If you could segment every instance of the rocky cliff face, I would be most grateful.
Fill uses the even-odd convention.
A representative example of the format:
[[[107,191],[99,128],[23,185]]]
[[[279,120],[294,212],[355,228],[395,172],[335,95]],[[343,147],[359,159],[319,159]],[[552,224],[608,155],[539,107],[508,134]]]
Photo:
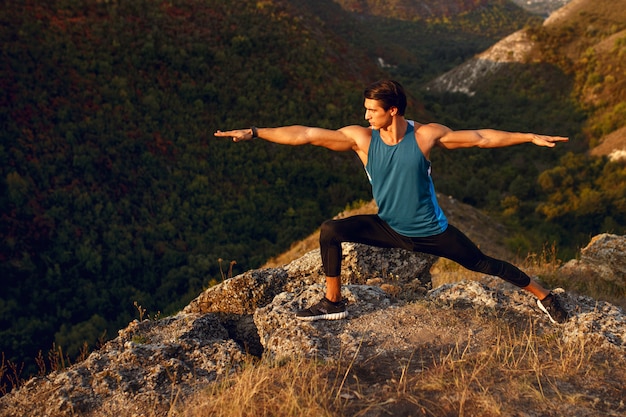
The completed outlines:
[[[437,78],[426,86],[426,90],[440,93],[445,92],[457,92],[466,94],[470,96],[474,95],[476,86],[496,72],[506,70],[506,66],[526,62],[534,44],[523,29],[510,35],[497,43],[487,50]]]
[[[123,412],[128,415],[166,415],[173,397],[183,398],[243,364],[248,355],[270,355],[277,358],[305,355],[332,362],[340,360],[339,354],[358,359],[377,357],[392,366],[400,366],[403,352],[413,352],[419,346],[453,345],[470,332],[474,343],[490,346],[489,336],[476,330],[472,310],[491,311],[498,320],[515,321],[525,317],[537,317],[538,331],[550,332],[556,329],[539,312],[531,296],[495,278],[487,277],[480,281],[461,281],[431,290],[429,270],[436,258],[399,250],[378,249],[361,245],[345,244],[344,249],[344,296],[348,301],[349,319],[340,321],[304,323],[296,320],[292,312],[317,300],[324,293],[323,278],[318,251],[313,251],[282,267],[249,271],[208,289],[177,315],[157,320],[133,321],[114,339],[83,361],[65,370],[29,380],[19,389],[0,399],[0,416],[71,416],[76,415],[111,416]],[[621,357],[626,356],[626,315],[615,305],[559,291],[563,301],[573,317],[553,335],[568,340],[589,340]],[[626,236],[602,235],[593,239],[580,258],[563,266],[564,274],[589,274],[589,279],[600,279],[622,285],[626,274]],[[442,319],[441,310],[452,309],[467,319],[452,322]]]
[[[462,14],[484,6],[492,2],[492,0],[387,0],[383,1],[365,0],[333,0],[348,11],[367,14],[411,20],[418,18],[425,19]],[[546,16],[568,3],[571,0],[511,0],[517,5],[533,13]]]
[[[551,13],[567,4],[570,0],[511,0],[516,4],[521,7],[533,13],[547,16],[551,14]]]
[[[341,5],[343,9],[352,12],[368,14],[378,16],[392,17],[406,20],[423,19],[436,17],[456,15],[482,7],[491,2],[491,0],[387,0],[383,1],[367,0],[333,0],[337,3]]]
[[[594,120],[608,117],[619,109],[623,100],[624,89],[618,81],[623,78],[619,72],[624,65],[624,55],[618,52],[621,46],[620,40],[625,36],[624,21],[626,14],[623,4],[608,1],[572,0],[551,14],[543,23],[545,30],[560,39],[558,47],[553,44],[547,54],[556,54],[562,62],[569,62],[570,68],[577,68],[576,79],[584,81],[576,83],[574,94],[583,108],[594,109],[590,113],[590,125],[599,125]],[[546,46],[536,42],[529,36],[527,30],[523,29],[503,39],[484,52],[477,55],[457,67],[433,80],[425,86],[426,90],[437,93],[456,92],[471,96],[496,75],[513,76],[520,64],[532,64],[538,62],[551,62],[551,58],[544,58]],[[608,155],[611,160],[623,160],[626,156],[626,130],[620,125],[616,125],[615,130],[607,132],[604,137],[598,138],[599,144],[590,152],[594,155]],[[584,82],[587,78],[593,81]]]
[[[535,42],[528,37],[526,29],[522,29],[501,40],[485,51],[429,83],[426,89],[436,92],[458,92],[473,95],[476,87],[482,80],[499,71],[506,70],[507,65],[528,63],[531,59],[531,53],[535,48]],[[561,7],[553,11],[542,25],[556,27],[560,25],[567,25],[568,20],[578,13],[585,13],[585,8],[589,8],[591,3],[587,0],[564,1]]]

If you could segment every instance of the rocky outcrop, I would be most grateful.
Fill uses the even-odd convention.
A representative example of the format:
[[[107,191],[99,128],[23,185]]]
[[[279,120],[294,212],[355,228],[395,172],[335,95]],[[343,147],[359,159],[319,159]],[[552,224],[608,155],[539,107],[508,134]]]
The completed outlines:
[[[319,250],[314,250],[280,268],[272,268],[250,271],[228,280],[217,286],[210,288],[189,304],[183,311],[189,313],[200,313],[215,312],[238,315],[253,314],[255,310],[268,304],[278,293],[286,291],[293,292],[300,288],[316,283],[322,283],[324,279]],[[358,284],[377,283],[389,286],[409,286],[419,288],[424,292],[430,289],[430,268],[437,258],[433,256],[413,253],[398,249],[382,249],[359,244],[343,243],[342,280],[343,284]]]
[[[44,377],[31,379],[19,390],[0,399],[0,416],[36,416],[115,415],[117,410],[124,410],[124,415],[128,415],[128,408],[131,404],[138,417],[148,410],[166,410],[173,396],[189,394],[201,381],[208,382],[214,380],[217,376],[230,371],[245,360],[243,348],[230,338],[227,331],[215,314],[181,314],[156,321],[132,321],[128,327],[120,331],[117,337],[89,355],[87,359],[65,370],[52,373]]]
[[[309,287],[320,289],[324,278],[319,253],[317,249],[280,268],[272,268],[249,271],[208,289],[175,316],[157,320],[134,321],[115,338],[93,353],[84,361],[60,372],[54,372],[44,377],[31,379],[20,389],[0,399],[0,416],[28,416],[41,415],[68,416],[92,413],[96,416],[115,415],[115,410],[133,404],[139,416],[143,410],[153,410],[158,415],[160,410],[168,410],[174,396],[182,396],[243,364],[248,355],[262,356],[267,333],[260,333],[253,318],[254,313],[277,300],[289,298],[289,294],[298,294],[300,304],[311,301]],[[385,297],[382,287],[391,293],[424,294],[430,289],[430,268],[437,258],[395,249],[383,249],[354,244],[344,244],[342,271],[346,284],[358,284],[354,292],[362,295],[370,291]],[[289,318],[293,317],[292,305],[287,303],[279,308]],[[362,291],[360,285],[367,285],[374,290]],[[364,299],[351,296],[353,303]],[[386,304],[381,300],[377,308],[381,308]],[[272,336],[277,341],[281,336]]]
[[[467,13],[480,8],[488,7],[492,2],[488,0],[386,0],[382,1],[368,0],[334,0],[346,11],[387,17],[392,17],[404,20],[427,19],[439,18],[443,16],[453,16]],[[540,15],[547,15],[566,4],[571,0],[512,0],[519,6],[533,13]]]
[[[349,319],[329,322],[300,322],[295,319],[293,312],[314,302],[325,292],[318,251],[313,251],[283,267],[248,271],[205,291],[177,315],[157,320],[134,321],[117,336],[82,362],[63,370],[29,380],[19,389],[0,399],[0,416],[113,416],[123,409],[125,415],[166,415],[175,398],[182,398],[246,363],[251,355],[280,358],[306,356],[326,361],[363,360],[364,366],[372,357],[386,362],[390,368],[401,367],[407,353],[418,349],[441,350],[470,341],[478,350],[491,345],[494,335],[482,330],[485,318],[515,322],[533,317],[538,332],[549,332],[555,329],[538,310],[532,296],[496,278],[486,277],[480,281],[463,281],[430,290],[429,270],[436,258],[399,250],[378,249],[359,245],[344,245],[344,295],[348,302]],[[621,356],[626,353],[626,321],[623,312],[615,305],[559,291],[561,299],[573,317],[553,336],[573,341],[588,340]],[[602,235],[595,238],[581,255],[581,259],[567,264],[563,270],[595,271],[600,280],[624,279],[626,236]]]
[[[560,271],[560,275],[566,279],[575,280],[584,280],[590,283],[596,283],[600,286],[608,286],[624,290],[626,287],[626,241],[623,236],[619,236],[611,234],[602,234],[593,237],[588,245],[581,250],[579,259],[571,260],[561,267]]]
[[[490,0],[382,0],[361,0],[357,1],[351,0],[333,0],[337,3],[346,11],[372,15],[377,16],[391,17],[403,20],[410,20],[436,18],[444,16],[453,16],[472,11],[490,4]]]
[[[426,86],[426,90],[438,93],[447,92],[459,92],[471,96],[475,94],[475,86],[479,85],[485,79],[500,71],[506,70],[507,66],[526,62],[534,43],[529,39],[525,30],[520,30],[503,39],[484,52],[476,56],[432,81]]]
[[[476,87],[495,74],[507,71],[508,67],[517,64],[525,64],[529,62],[535,43],[530,39],[526,29],[522,29],[502,39],[485,51],[477,55],[446,73],[438,77],[426,85],[425,89],[436,93],[455,92],[466,94],[470,96],[475,94]],[[569,16],[570,10],[575,9],[577,3],[588,1],[586,0],[576,0],[571,3],[566,1],[553,2],[546,7],[565,6],[555,11],[544,22],[544,26],[552,25],[563,20],[564,16]]]
[[[555,11],[567,4],[571,0],[513,0],[517,5],[535,14],[544,16],[548,16]]]

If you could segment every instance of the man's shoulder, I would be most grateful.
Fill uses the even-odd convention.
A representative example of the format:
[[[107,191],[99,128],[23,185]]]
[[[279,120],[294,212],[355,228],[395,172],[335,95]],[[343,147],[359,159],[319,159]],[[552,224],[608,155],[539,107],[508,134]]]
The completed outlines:
[[[439,123],[432,122],[428,123],[420,123],[414,122],[414,126],[416,131],[419,130],[419,131],[430,132],[440,132],[445,133],[451,130],[450,128]]]
[[[416,135],[432,141],[436,141],[453,130],[441,124],[437,123],[427,123],[425,124],[416,124],[415,129]]]
[[[346,134],[352,133],[359,134],[366,134],[369,132],[371,132],[371,128],[358,125],[349,125],[338,129],[341,131],[345,133]]]
[[[356,141],[369,140],[371,136],[372,129],[368,127],[364,127],[359,125],[349,125],[351,126],[346,126],[338,130],[345,135],[351,138]]]
[[[422,152],[426,158],[430,158],[430,151],[436,146],[438,146],[440,139],[446,135],[451,129],[443,125],[436,123],[427,123],[423,124],[415,123],[414,128],[416,140]]]

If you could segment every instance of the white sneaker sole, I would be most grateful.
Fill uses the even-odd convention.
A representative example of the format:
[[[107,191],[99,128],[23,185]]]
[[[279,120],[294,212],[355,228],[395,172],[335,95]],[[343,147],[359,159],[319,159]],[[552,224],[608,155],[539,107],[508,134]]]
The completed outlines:
[[[314,316],[296,316],[297,319],[305,321],[328,320],[338,320],[346,318],[348,316],[348,312],[347,311],[343,311],[343,312],[323,314]]]
[[[554,320],[548,311],[543,305],[540,300],[537,300],[537,304],[540,309],[541,310],[546,314],[552,323],[557,324],[558,324],[557,321]]]

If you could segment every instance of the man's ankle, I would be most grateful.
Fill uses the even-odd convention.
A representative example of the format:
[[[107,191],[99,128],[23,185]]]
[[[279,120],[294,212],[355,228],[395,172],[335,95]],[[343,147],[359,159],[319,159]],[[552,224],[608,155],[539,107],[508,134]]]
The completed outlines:
[[[337,295],[333,294],[333,295],[326,294],[326,299],[334,303],[337,303],[341,301],[342,299],[341,295]]]

